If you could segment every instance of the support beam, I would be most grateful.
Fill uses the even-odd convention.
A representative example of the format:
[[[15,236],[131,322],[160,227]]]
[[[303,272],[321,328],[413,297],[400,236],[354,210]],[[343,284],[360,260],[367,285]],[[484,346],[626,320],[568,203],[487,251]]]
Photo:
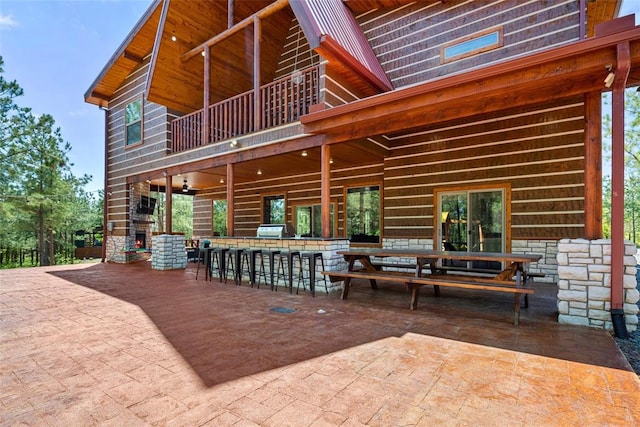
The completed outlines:
[[[105,263],[106,257],[107,238],[114,230],[109,230],[108,223],[108,218],[109,196],[110,196],[108,179],[109,173],[109,152],[108,148],[109,146],[108,142],[109,134],[109,110],[105,109],[104,113],[104,179],[103,202],[103,238],[101,252],[101,262]]]
[[[612,94],[612,178],[611,225],[611,312],[615,335],[621,338],[628,338],[624,317],[623,279],[624,275],[624,118],[625,112],[624,95],[630,67],[630,49],[628,41],[617,44],[617,59]]]
[[[210,48],[206,47],[204,50],[204,83],[203,98],[204,107],[203,111],[202,132],[202,145],[208,145],[210,141],[209,138],[210,133],[209,130],[209,114],[210,92]]]
[[[183,54],[181,58],[183,62],[185,62],[199,54],[203,51],[206,46],[210,47],[227,38],[253,23],[254,17],[262,19],[280,10],[289,4],[289,0],[278,0],[263,9],[239,22],[239,23],[215,36]]]
[[[331,218],[330,179],[330,160],[331,156],[329,144],[323,144],[321,147],[321,230],[321,238],[331,238]]]
[[[227,236],[231,237],[235,235],[234,224],[235,211],[234,204],[234,174],[235,164],[228,162],[226,171],[227,197]]]
[[[261,118],[261,112],[262,112],[260,96],[260,80],[261,82],[260,65],[261,61],[260,54],[260,41],[262,37],[262,27],[260,19],[256,16],[254,18],[254,41],[253,51],[254,56],[253,71],[254,109],[254,131],[262,129]]]
[[[168,174],[165,178],[165,190],[166,188],[165,196],[166,200],[165,213],[165,234],[172,234],[172,176]]]
[[[601,92],[590,92],[585,95],[585,161],[584,181],[585,183],[584,193],[585,239],[594,240],[602,238],[602,134],[601,130],[602,122]]]

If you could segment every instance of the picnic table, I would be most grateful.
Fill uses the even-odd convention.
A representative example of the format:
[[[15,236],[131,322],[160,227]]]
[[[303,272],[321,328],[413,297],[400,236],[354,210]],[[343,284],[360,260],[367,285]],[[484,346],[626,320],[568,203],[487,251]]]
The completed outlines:
[[[519,325],[520,297],[525,294],[525,308],[528,304],[527,295],[534,292],[530,282],[531,275],[528,269],[530,263],[539,261],[543,256],[536,254],[483,252],[445,251],[405,249],[362,248],[350,248],[352,249],[336,252],[343,256],[349,265],[346,271],[323,271],[333,281],[344,281],[341,299],[347,299],[352,279],[356,278],[369,280],[372,289],[377,289],[377,280],[383,280],[406,285],[411,292],[411,302],[410,307],[413,311],[417,306],[419,288],[426,285],[432,285],[436,296],[440,296],[440,287],[451,287],[482,290],[484,291],[513,293],[515,298],[514,312],[514,325]],[[492,273],[482,270],[447,266],[446,261],[475,261],[496,262],[507,266],[504,270]],[[389,263],[384,260],[391,257],[412,260],[408,263]],[[375,261],[382,258],[382,262]]]

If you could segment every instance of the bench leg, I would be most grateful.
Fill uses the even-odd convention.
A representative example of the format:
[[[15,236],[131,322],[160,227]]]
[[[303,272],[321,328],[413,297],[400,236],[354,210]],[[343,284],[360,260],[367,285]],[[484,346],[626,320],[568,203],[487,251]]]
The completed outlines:
[[[351,278],[345,276],[343,286],[341,297],[342,301],[343,300],[347,299],[349,291]]]
[[[520,305],[520,294],[516,293],[514,295],[515,299],[514,310],[514,326],[518,326],[519,325]]]
[[[408,283],[408,287],[411,292],[411,303],[410,308],[411,310],[415,310],[417,308],[418,302],[419,293],[420,285],[412,284],[413,283]]]
[[[436,297],[439,297],[440,295],[440,286],[438,285],[434,285],[434,293]]]
[[[524,297],[524,306],[522,307],[527,308],[529,307],[529,301],[528,294],[525,294]]]

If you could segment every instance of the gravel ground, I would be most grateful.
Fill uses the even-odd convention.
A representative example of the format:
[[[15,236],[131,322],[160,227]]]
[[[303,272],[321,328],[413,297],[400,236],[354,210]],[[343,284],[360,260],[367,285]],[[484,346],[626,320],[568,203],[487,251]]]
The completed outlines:
[[[629,339],[623,339],[615,338],[616,342],[638,376],[640,377],[640,329],[636,329],[636,331],[632,332]],[[636,277],[637,279],[638,288],[640,291],[640,265],[639,263]],[[638,304],[640,307],[640,300]]]

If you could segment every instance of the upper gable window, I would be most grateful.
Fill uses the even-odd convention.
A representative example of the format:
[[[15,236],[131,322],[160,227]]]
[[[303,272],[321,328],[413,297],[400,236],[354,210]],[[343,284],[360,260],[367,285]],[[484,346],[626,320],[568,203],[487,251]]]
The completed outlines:
[[[454,41],[446,45],[441,48],[441,59],[442,63],[450,62],[501,47],[503,44],[503,33],[502,28],[493,29],[474,34]]]
[[[137,144],[142,142],[142,118],[143,114],[142,107],[142,100],[139,99],[126,105],[125,110],[125,136],[126,146]]]

